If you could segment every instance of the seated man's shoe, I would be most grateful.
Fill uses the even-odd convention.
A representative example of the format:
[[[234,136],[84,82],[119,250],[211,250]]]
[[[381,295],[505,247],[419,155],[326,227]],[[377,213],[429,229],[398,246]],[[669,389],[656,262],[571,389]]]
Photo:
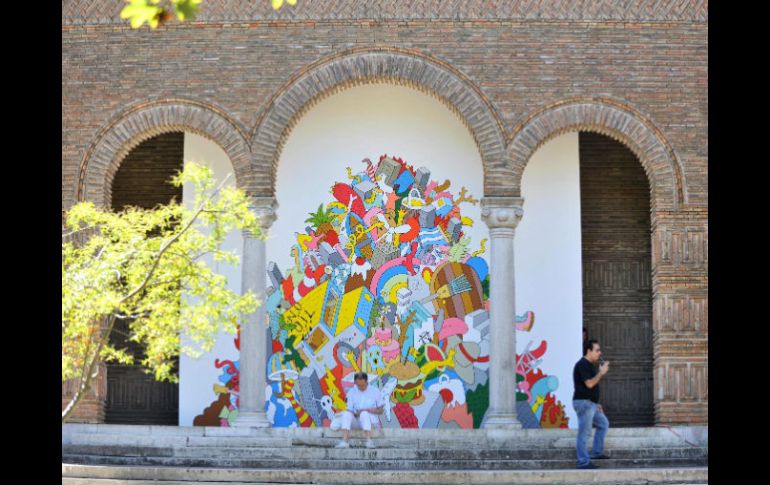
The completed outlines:
[[[343,440],[342,440],[334,447],[337,448],[349,448],[350,446],[348,442]]]
[[[375,446],[374,442],[370,439],[366,441],[365,446],[366,448],[373,449],[375,448]]]
[[[610,456],[606,454],[603,453],[603,454],[596,456],[591,456],[590,458],[593,460],[610,459]]]
[[[596,465],[592,463],[589,463],[585,465],[578,465],[577,468],[580,469],[596,469],[600,468]]]

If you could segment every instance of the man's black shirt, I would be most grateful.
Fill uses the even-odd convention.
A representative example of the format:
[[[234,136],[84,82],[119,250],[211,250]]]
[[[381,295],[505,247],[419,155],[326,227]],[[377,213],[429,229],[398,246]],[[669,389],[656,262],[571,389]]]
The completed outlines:
[[[573,371],[574,391],[573,400],[586,399],[598,404],[599,398],[599,384],[590,389],[585,385],[585,381],[591,379],[597,375],[598,371],[584,356],[576,364]]]

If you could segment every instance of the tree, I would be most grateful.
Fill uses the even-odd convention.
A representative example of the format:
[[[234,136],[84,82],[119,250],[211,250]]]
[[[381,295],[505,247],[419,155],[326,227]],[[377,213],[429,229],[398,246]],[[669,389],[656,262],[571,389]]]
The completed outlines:
[[[220,248],[228,232],[237,229],[248,231],[255,237],[263,238],[256,215],[250,210],[246,195],[234,187],[225,187],[226,179],[216,186],[211,169],[193,164],[188,165],[171,180],[177,186],[190,182],[195,188],[194,204],[190,210],[175,201],[152,209],[128,208],[118,213],[99,208],[89,202],[77,203],[66,213],[65,222],[67,233],[62,235],[62,382],[75,380],[76,391],[62,413],[62,422],[66,421],[99,374],[99,361],[115,361],[126,364],[133,364],[133,357],[124,349],[115,348],[109,340],[117,319],[128,319],[129,339],[145,348],[145,356],[140,363],[159,380],[179,381],[173,370],[174,359],[182,352],[195,357],[212,348],[217,334],[221,329],[235,334],[241,317],[256,310],[259,301],[252,292],[240,295],[227,288],[226,277],[213,272],[202,258],[206,257],[236,265],[240,259],[234,254]],[[181,345],[181,332],[189,338],[190,344]]]
[[[122,9],[120,15],[122,19],[128,19],[133,28],[139,28],[146,22],[151,28],[155,28],[164,23],[169,22],[175,15],[181,22],[190,19],[194,19],[200,7],[202,0],[126,0],[127,5]],[[272,6],[275,10],[279,10],[284,4],[284,0],[275,0],[271,0]],[[285,0],[290,5],[295,5],[297,0]]]

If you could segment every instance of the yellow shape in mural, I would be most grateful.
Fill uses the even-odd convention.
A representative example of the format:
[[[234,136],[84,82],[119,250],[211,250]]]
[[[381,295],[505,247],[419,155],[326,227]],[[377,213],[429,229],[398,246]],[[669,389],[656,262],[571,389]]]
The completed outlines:
[[[334,335],[337,336],[346,329],[353,323],[357,313],[358,307],[362,300],[364,299],[368,302],[372,302],[372,298],[365,286],[359,288],[344,294],[339,310],[339,312],[334,330]]]
[[[308,293],[299,301],[285,312],[284,317],[286,321],[295,326],[288,332],[290,337],[304,338],[320,321],[324,298],[329,281],[325,281],[319,285]]]
[[[333,407],[339,410],[346,410],[346,402],[342,400],[340,396],[341,392],[337,386],[335,377],[332,373],[330,369],[326,366],[326,374],[324,378],[327,385],[327,390],[328,394],[332,399],[333,403]]]

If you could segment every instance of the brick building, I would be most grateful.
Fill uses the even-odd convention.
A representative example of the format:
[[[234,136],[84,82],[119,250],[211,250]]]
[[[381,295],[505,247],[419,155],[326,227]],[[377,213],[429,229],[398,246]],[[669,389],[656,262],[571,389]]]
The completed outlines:
[[[480,2],[398,1],[316,2],[299,0],[297,5],[274,12],[267,1],[205,0],[197,21],[135,31],[119,18],[122,0],[70,0],[62,4],[62,210],[83,199],[118,208],[125,204],[152,204],[174,195],[151,179],[165,180],[181,156],[181,132],[199,135],[217,144],[229,158],[237,183],[269,212],[276,195],[276,175],[284,146],[301,119],[324,99],[356,86],[380,83],[404,86],[432,96],[457,115],[473,137],[483,169],[483,195],[490,210],[518,208],[523,174],[533,153],[549,141],[565,133],[579,132],[582,218],[583,319],[590,333],[621,347],[630,339],[644,352],[627,363],[624,380],[649,387],[649,413],[628,419],[630,424],[706,424],[708,412],[708,285],[707,162],[708,18],[706,1],[618,2]],[[109,387],[110,369],[104,369],[92,395],[80,407],[74,421],[110,422],[109,393],[133,379],[129,376]],[[645,326],[612,333],[606,325],[622,321]]]

